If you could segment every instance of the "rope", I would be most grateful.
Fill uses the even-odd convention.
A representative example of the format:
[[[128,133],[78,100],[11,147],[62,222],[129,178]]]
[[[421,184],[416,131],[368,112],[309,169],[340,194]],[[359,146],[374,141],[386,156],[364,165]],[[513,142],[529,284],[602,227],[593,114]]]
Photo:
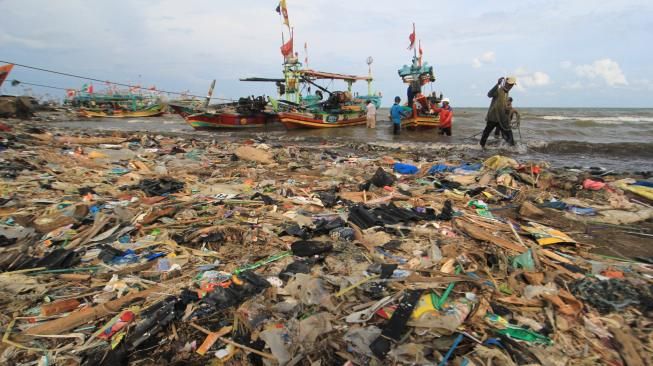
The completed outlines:
[[[94,81],[102,83],[108,83],[120,86],[137,89],[146,89],[139,86],[103,80],[96,78],[79,75],[57,71],[38,67],[21,64],[9,61],[0,60],[0,63],[5,63],[20,67],[54,74],[76,78],[86,80]],[[183,95],[200,98],[205,98],[205,96],[194,95],[178,92],[156,89],[156,91],[169,94],[178,95]],[[209,99],[212,99],[234,101],[233,99],[229,99],[213,97]],[[55,88],[54,86],[49,88]]]
[[[15,79],[11,79],[13,80],[9,80],[12,82],[12,86],[17,86],[20,84],[28,85],[31,86],[35,86],[40,87],[67,91],[65,90],[69,90],[65,88],[51,86],[33,83],[21,81]],[[13,84],[16,83],[15,85]]]

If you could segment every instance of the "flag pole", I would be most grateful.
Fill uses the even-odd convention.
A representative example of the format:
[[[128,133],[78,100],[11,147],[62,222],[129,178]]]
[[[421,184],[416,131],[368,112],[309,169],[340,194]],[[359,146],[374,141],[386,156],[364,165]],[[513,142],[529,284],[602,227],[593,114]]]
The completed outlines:
[[[416,35],[415,24],[413,21],[413,34],[416,40]],[[414,56],[416,59],[417,55],[417,52],[416,47],[413,47],[414,52]]]

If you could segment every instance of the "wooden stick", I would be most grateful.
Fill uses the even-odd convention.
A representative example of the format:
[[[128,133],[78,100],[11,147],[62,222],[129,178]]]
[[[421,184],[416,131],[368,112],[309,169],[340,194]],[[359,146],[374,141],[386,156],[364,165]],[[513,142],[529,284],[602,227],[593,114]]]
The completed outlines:
[[[514,235],[522,246],[526,247],[530,247],[535,267],[538,271],[541,267],[541,266],[537,250],[537,247],[534,245],[527,246],[522,240],[514,228],[511,221],[507,220],[508,225],[513,233]]]
[[[23,333],[28,335],[35,334],[45,335],[60,334],[89,322],[96,320],[105,316],[117,313],[125,306],[136,300],[143,299],[152,294],[164,290],[159,286],[155,286],[146,290],[129,294],[123,297],[92,307],[87,307],[72,313],[64,317],[43,323],[28,329]]]
[[[246,346],[235,342],[227,338],[220,336],[219,335],[218,339],[225,343],[227,343],[245,350],[249,352],[254,353],[263,357],[277,361],[276,357],[269,353],[263,352]],[[191,321],[190,325],[196,329],[208,335],[214,333],[209,330],[198,325]],[[230,327],[226,327],[221,329],[222,330],[217,333],[221,333],[223,329],[228,328],[230,332],[231,328]],[[229,332],[225,333],[226,334]]]

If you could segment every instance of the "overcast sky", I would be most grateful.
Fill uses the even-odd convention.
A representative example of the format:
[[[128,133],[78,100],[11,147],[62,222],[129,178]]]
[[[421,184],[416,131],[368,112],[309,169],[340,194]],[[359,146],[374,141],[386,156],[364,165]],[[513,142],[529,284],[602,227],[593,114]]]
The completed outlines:
[[[308,42],[309,67],[325,71],[362,74],[367,72],[366,57],[372,56],[376,90],[383,93],[386,107],[395,95],[405,96],[405,88],[397,74],[397,69],[410,61],[412,54],[407,48],[413,21],[417,26],[417,38],[421,39],[425,59],[435,67],[437,79],[433,89],[450,97],[453,106],[488,106],[486,93],[499,76],[511,74],[518,77],[518,88],[512,92],[516,106],[547,107],[653,107],[653,52],[650,45],[653,32],[653,1],[529,0],[495,2],[466,0],[451,1],[341,0],[287,0],[290,19],[295,29],[295,48],[304,59],[303,44]],[[108,1],[56,0],[0,0],[0,59],[110,80],[179,91],[188,89],[195,94],[204,95],[212,79],[217,79],[216,96],[231,98],[251,94],[274,94],[276,89],[266,84],[238,82],[238,78],[252,76],[281,77],[281,59],[280,50],[282,25],[275,11],[277,0],[161,0],[118,0]],[[15,68],[9,78],[63,87],[80,87],[84,81]],[[2,91],[14,94],[23,90],[5,85]],[[33,88],[35,93],[43,94],[49,90]],[[96,91],[104,87],[94,83]],[[357,90],[365,91],[362,83]]]

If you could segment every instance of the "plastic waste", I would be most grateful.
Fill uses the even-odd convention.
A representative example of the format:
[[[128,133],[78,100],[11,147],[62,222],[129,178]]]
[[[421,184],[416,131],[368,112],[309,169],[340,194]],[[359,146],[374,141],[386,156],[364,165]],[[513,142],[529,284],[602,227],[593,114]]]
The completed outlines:
[[[302,240],[294,242],[291,246],[291,250],[293,255],[303,257],[308,257],[325,253],[330,251],[333,249],[333,245],[330,243],[315,241]]]
[[[607,184],[603,182],[590,179],[585,179],[582,184],[582,186],[584,189],[596,191],[603,189],[605,186]]]
[[[161,196],[169,194],[178,192],[184,188],[184,183],[168,177],[163,177],[156,179],[142,179],[138,185],[138,188],[145,192],[147,196]]]
[[[370,348],[370,344],[381,335],[382,330],[375,326],[369,326],[364,328],[352,327],[344,334],[344,340],[351,349],[355,352],[373,358],[374,354]]]
[[[549,338],[537,332],[529,330],[513,325],[498,315],[488,313],[485,318],[488,323],[496,328],[495,330],[497,333],[505,335],[517,340],[526,341],[530,343],[548,345],[552,345],[553,341]]]
[[[282,365],[286,364],[291,359],[291,355],[287,347],[287,342],[290,338],[290,336],[285,328],[281,327],[271,327],[260,333],[260,337],[267,345],[270,349],[272,354],[274,355],[278,362]]]
[[[535,264],[532,255],[531,248],[525,252],[519,255],[514,257],[512,261],[512,266],[515,268],[521,268],[526,270],[531,271],[535,270]]]
[[[386,172],[383,168],[379,167],[372,178],[371,177],[370,183],[377,187],[382,188],[386,186],[392,186],[396,180],[396,179],[393,175]]]
[[[398,173],[403,174],[416,174],[419,170],[419,168],[415,166],[410,164],[398,163],[394,163],[393,170]]]
[[[523,293],[524,297],[528,299],[538,298],[547,295],[558,295],[558,290],[557,286],[553,283],[549,283],[543,286],[539,285],[528,285],[524,288]]]

